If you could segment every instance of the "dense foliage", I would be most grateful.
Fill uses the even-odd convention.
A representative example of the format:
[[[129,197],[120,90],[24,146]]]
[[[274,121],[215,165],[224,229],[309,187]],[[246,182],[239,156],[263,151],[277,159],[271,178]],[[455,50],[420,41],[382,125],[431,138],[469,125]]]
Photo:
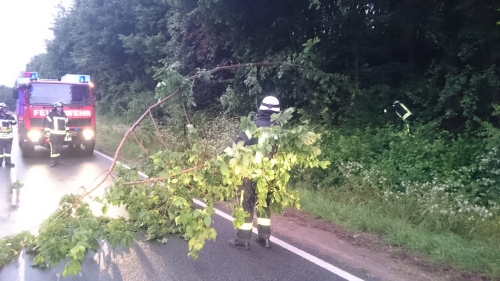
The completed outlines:
[[[2,86],[4,85],[0,85],[0,102],[2,102],[6,104],[12,112],[13,111],[14,111],[16,107],[15,105],[17,100],[13,99],[13,88]]]
[[[100,108],[103,113],[129,117],[141,113],[148,101],[153,101],[155,82],[153,74],[165,66],[169,67],[178,61],[181,75],[194,75],[198,69],[211,69],[217,66],[241,63],[274,61],[300,64],[302,68],[278,67],[257,67],[219,73],[209,85],[199,84],[194,87],[194,101],[185,105],[192,111],[224,106],[235,113],[244,114],[265,94],[276,94],[286,106],[294,106],[315,122],[328,125],[349,122],[353,125],[385,122],[377,113],[396,98],[406,103],[422,121],[436,120],[440,126],[453,132],[474,131],[482,120],[498,125],[498,118],[491,116],[493,105],[500,101],[499,88],[500,40],[498,3],[492,0],[482,1],[465,0],[453,1],[401,1],[383,0],[325,1],[321,0],[279,1],[162,0],[86,1],[75,0],[69,11],[62,9],[53,27],[55,38],[48,42],[47,53],[34,57],[26,70],[39,70],[43,77],[58,77],[66,73],[89,73],[96,82]],[[159,118],[168,116],[169,111],[157,113]]]

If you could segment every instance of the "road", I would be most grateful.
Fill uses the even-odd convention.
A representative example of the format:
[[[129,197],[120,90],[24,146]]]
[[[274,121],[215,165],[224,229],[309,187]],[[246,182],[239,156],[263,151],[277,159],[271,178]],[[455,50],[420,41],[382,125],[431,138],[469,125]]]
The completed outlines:
[[[122,248],[114,250],[104,242],[100,251],[88,254],[84,262],[82,272],[77,276],[62,277],[64,261],[57,267],[42,269],[31,267],[34,257],[23,252],[17,259],[0,269],[0,281],[63,280],[132,280],[306,280],[375,280],[362,272],[338,263],[332,257],[324,256],[296,242],[287,241],[286,237],[271,237],[273,248],[265,249],[252,241],[250,250],[246,251],[231,248],[226,245],[227,240],[234,237],[235,232],[228,214],[218,210],[214,218],[214,226],[218,232],[216,241],[209,241],[199,253],[199,257],[196,261],[188,257],[187,242],[179,237],[170,237],[168,243],[146,242],[142,233],[138,233],[136,242],[130,249]],[[65,149],[62,154],[63,166],[49,167],[49,150],[44,148],[37,148],[35,157],[23,160],[16,144],[13,150],[13,161],[17,166],[12,169],[0,167],[0,238],[25,230],[33,230],[51,214],[57,206],[59,200],[64,194],[82,192],[82,186],[89,187],[102,176],[109,167],[111,162],[109,157],[97,152],[91,157],[83,156]],[[24,185],[16,192],[12,193],[10,185],[17,180]]]

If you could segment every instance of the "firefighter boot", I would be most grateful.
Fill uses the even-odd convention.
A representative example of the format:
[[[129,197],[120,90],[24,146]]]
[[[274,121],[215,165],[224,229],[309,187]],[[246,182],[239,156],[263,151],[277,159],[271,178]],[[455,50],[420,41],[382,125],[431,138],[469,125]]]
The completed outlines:
[[[270,240],[265,238],[256,238],[256,240],[255,241],[260,245],[265,248],[269,248],[271,247]]]
[[[51,158],[50,167],[55,167],[57,165],[56,160],[55,158]]]
[[[11,167],[9,168],[15,167],[15,164],[10,162],[6,162],[5,165],[7,167]]]
[[[245,243],[240,241],[236,239],[231,239],[227,241],[228,245],[231,247],[244,250],[249,250],[250,248],[249,243]]]

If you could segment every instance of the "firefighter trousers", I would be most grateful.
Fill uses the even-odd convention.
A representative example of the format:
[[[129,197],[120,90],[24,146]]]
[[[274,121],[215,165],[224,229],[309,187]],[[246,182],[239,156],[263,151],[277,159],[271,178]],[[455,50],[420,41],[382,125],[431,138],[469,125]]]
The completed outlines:
[[[407,134],[410,135],[412,134],[412,129],[413,121],[414,119],[412,115],[411,115],[406,119],[404,121],[405,124],[404,124],[406,131]]]
[[[257,198],[256,191],[256,185],[252,180],[248,178],[244,178],[242,184],[239,189],[243,194],[242,208],[251,215],[245,219],[245,223],[238,229],[237,236],[237,240],[244,243],[249,243],[252,234],[253,224],[253,216],[256,202]],[[270,223],[271,212],[270,205],[271,202],[269,193],[266,200],[266,207],[264,207],[264,213],[257,212],[257,220],[258,238],[269,239],[271,234]]]
[[[54,134],[50,134],[50,147],[51,151],[50,155],[51,157],[51,161],[53,161],[57,162],[59,158],[62,151],[63,146],[65,137],[65,135]]]
[[[11,153],[13,138],[0,138],[0,164],[3,163],[4,157],[5,159],[5,163],[11,163]]]

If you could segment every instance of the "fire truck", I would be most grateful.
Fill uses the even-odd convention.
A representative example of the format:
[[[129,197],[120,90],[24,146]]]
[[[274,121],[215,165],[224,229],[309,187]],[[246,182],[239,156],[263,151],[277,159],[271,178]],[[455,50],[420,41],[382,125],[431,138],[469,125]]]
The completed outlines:
[[[17,101],[18,138],[23,158],[30,157],[34,151],[35,146],[50,147],[43,130],[44,120],[54,107],[54,103],[59,101],[63,103],[65,112],[68,118],[68,126],[71,132],[66,135],[64,145],[75,150],[81,150],[83,145],[83,152],[88,155],[92,155],[94,150],[96,138],[96,129],[94,103],[92,92],[93,84],[91,83],[89,75],[71,74],[67,74],[58,79],[39,79],[37,72],[22,72],[17,80],[13,96]]]

